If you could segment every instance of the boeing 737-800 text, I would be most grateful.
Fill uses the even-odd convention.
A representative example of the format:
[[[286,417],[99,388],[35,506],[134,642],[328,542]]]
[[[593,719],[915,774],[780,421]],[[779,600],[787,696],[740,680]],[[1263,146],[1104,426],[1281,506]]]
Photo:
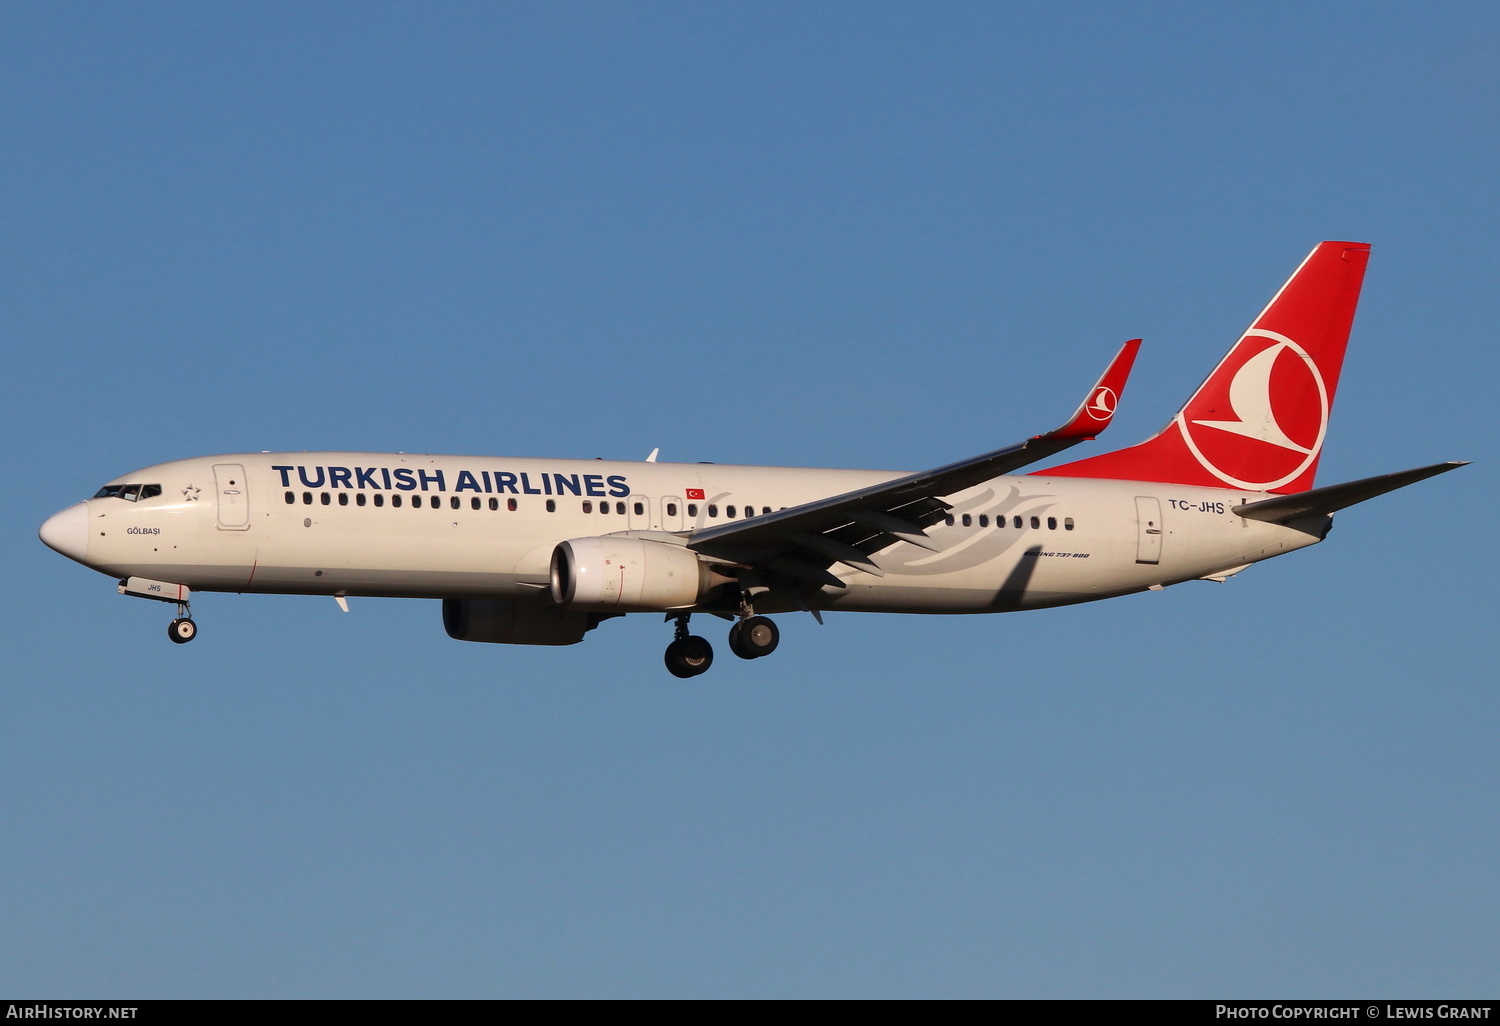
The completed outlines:
[[[693,612],[730,619],[729,648],[747,660],[771,654],[780,634],[766,613],[827,610],[923,613],[1003,612],[1091,601],[1201,579],[1222,580],[1256,562],[1322,541],[1337,510],[1464,464],[1451,462],[1325,487],[1313,485],[1370,247],[1327,241],[1318,245],[1163,431],[1140,445],[1021,475],[1014,472],[1095,436],[1109,426],[1140,342],[1128,341],[1066,425],[1012,446],[920,473],[741,466],[327,452],[234,454],[162,463],[125,475],[45,521],[39,535],[50,548],[119,581],[120,592],[177,604],[168,636],[179,643],[197,636],[188,605],[192,590],[320,595],[440,598],[445,629],[455,639],[509,644],[572,645],[605,619],[633,612],[663,614],[677,626],[665,660],[671,673],[688,678],[709,669],[713,648],[688,628]]]

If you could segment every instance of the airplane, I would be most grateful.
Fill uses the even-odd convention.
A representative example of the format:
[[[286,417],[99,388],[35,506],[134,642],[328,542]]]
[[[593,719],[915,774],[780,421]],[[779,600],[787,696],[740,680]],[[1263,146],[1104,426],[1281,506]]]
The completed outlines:
[[[190,605],[192,591],[328,595],[346,611],[348,596],[439,598],[445,632],[457,640],[522,645],[573,645],[605,620],[631,613],[659,614],[675,625],[664,663],[677,678],[702,675],[714,661],[712,645],[688,627],[695,612],[729,620],[728,648],[744,660],[766,657],[779,645],[779,629],[768,613],[843,611],[972,614],[1052,607],[1156,590],[1191,580],[1223,581],[1255,563],[1322,542],[1338,510],[1466,464],[1449,462],[1326,486],[1314,483],[1370,246],[1328,240],[1315,248],[1164,429],[1141,444],[1022,474],[1014,473],[1101,434],[1114,415],[1141,341],[1127,341],[1065,425],[1016,444],[919,473],[656,462],[636,462],[341,452],[232,454],[171,461],[123,475],[42,523],[39,538],[58,553],[118,580],[118,592],[176,605],[167,635],[179,645],[198,636]]]

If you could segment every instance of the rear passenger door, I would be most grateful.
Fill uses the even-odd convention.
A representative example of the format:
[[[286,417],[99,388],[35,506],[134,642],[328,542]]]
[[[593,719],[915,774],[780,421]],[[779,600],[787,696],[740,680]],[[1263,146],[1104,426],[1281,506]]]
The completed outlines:
[[[1137,496],[1135,500],[1138,526],[1138,553],[1136,561],[1139,564],[1159,564],[1162,550],[1162,519],[1160,501],[1154,497]]]

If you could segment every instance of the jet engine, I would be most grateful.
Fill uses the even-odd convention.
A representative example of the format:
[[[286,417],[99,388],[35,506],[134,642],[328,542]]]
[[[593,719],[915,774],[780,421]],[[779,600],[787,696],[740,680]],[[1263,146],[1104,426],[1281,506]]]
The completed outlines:
[[[552,598],[559,606],[615,612],[664,611],[693,608],[712,585],[710,571],[690,549],[669,543],[621,536],[602,536],[572,539],[561,543],[553,550],[550,573]]]
[[[568,645],[577,643],[604,618],[594,614],[545,605],[494,599],[445,599],[442,604],[443,622],[448,635],[456,640],[479,642],[532,645]]]

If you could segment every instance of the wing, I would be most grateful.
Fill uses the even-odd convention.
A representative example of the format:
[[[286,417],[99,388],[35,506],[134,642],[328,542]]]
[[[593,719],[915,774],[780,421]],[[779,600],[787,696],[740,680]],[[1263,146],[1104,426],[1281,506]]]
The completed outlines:
[[[870,555],[900,541],[935,550],[923,530],[939,521],[950,507],[943,497],[1008,473],[1098,435],[1109,425],[1142,340],[1127,341],[1082,403],[1063,427],[1011,446],[936,468],[750,519],[717,525],[693,532],[687,542],[689,549],[749,569],[762,569],[794,580],[843,588],[846,584],[827,569],[836,562],[883,577]]]

